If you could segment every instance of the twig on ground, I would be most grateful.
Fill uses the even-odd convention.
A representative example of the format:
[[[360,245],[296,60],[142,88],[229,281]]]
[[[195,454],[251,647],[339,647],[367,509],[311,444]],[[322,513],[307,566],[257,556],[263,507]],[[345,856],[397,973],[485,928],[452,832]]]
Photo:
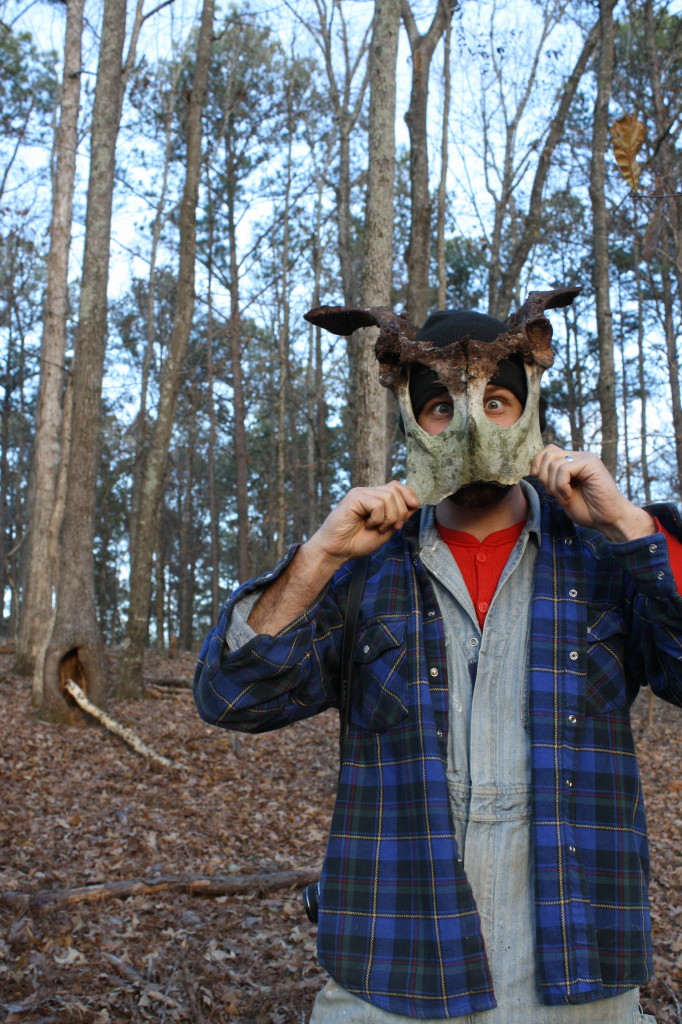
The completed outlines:
[[[149,879],[133,879],[102,883],[67,889],[48,890],[31,894],[13,891],[0,893],[0,905],[34,911],[47,906],[67,905],[82,902],[93,902],[110,898],[119,899],[168,891],[175,891],[200,896],[222,896],[249,892],[264,893],[285,888],[299,888],[318,880],[320,872],[320,866],[311,868],[247,875],[207,876],[186,874],[173,876],[159,876]]]
[[[682,1007],[676,993],[664,978],[662,980],[662,984],[669,994],[674,1004],[677,1017],[677,1024],[682,1024]]]
[[[179,762],[176,762],[157,753],[140,739],[132,730],[124,726],[93,703],[75,681],[68,679],[65,684],[66,691],[70,694],[80,707],[97,720],[111,732],[123,739],[133,750],[148,759],[167,767],[186,771],[186,766]]]

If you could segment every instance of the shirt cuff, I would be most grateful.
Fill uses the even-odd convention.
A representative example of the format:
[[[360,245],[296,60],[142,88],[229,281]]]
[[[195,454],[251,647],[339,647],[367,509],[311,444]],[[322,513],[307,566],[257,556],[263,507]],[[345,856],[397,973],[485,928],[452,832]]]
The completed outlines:
[[[635,581],[639,592],[650,597],[660,598],[678,594],[676,583],[668,555],[668,548],[665,534],[660,531],[649,536],[621,543],[609,542],[610,551],[617,559],[623,568]]]

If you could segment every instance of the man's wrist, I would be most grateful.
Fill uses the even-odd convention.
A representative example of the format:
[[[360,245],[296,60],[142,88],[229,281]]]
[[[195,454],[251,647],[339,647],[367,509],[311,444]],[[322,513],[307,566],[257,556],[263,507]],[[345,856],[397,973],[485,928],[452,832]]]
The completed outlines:
[[[298,563],[297,569],[316,579],[322,579],[326,582],[348,561],[347,557],[333,554],[327,551],[319,539],[318,534],[314,534],[311,538],[301,545],[296,554],[295,559]]]
[[[604,525],[602,532],[607,539],[614,543],[623,543],[649,536],[656,532],[656,525],[652,515],[645,510],[628,502],[629,506],[618,520]]]

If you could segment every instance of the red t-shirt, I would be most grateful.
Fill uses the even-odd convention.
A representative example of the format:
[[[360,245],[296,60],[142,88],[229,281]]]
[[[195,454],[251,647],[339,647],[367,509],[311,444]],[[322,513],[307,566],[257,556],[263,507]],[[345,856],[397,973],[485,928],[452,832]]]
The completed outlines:
[[[457,563],[473,603],[481,629],[501,575],[515,544],[525,525],[524,521],[491,534],[482,541],[470,534],[449,529],[437,523],[439,534],[450,550]],[[668,543],[669,560],[678,592],[682,594],[682,543],[670,534],[654,516],[657,532],[663,533]]]

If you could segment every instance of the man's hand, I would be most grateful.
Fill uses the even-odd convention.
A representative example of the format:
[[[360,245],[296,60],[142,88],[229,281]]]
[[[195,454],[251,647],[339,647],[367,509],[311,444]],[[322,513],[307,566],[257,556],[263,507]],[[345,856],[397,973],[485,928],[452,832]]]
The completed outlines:
[[[255,632],[273,635],[291,622],[312,603],[338,569],[348,560],[372,553],[400,529],[419,506],[418,498],[412,489],[397,481],[376,487],[352,489],[332,511],[319,529],[298,551],[283,573],[264,592],[250,615],[248,622]]]
[[[580,525],[598,530],[613,542],[622,542],[650,535],[657,528],[651,515],[628,500],[619,490],[613,478],[599,458],[590,452],[566,451],[551,443],[533,458],[530,471],[544,486],[548,494],[553,495],[572,520]]]
[[[419,501],[414,491],[406,485],[394,480],[387,484],[374,487],[352,489],[332,511],[320,528],[303,547],[320,559],[322,563],[328,563],[334,571],[350,559],[372,553],[388,540],[398,529],[402,528],[419,506]]]

